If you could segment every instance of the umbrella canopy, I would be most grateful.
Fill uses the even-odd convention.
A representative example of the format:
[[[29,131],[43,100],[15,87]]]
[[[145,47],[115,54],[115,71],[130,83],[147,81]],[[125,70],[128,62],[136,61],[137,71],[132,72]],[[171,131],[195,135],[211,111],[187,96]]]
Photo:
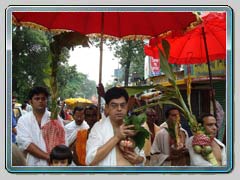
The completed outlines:
[[[20,25],[25,25],[39,28],[48,30],[61,31],[67,30],[76,31],[82,34],[87,35],[96,34],[100,35],[101,39],[100,44],[100,54],[99,77],[99,85],[102,80],[102,58],[103,40],[103,36],[108,36],[121,38],[134,39],[140,38],[143,39],[152,37],[157,36],[164,32],[171,31],[175,34],[178,34],[184,31],[191,23],[196,21],[196,15],[191,12],[92,12],[87,12],[13,12],[13,23]],[[101,99],[99,95],[98,100],[98,104],[101,104]]]
[[[13,19],[15,23],[26,25],[37,26],[40,28],[50,30],[70,30],[79,32],[86,35],[93,34],[100,34],[122,38],[140,38],[153,37],[170,30],[176,33],[180,33],[193,22],[196,21],[196,16],[191,12],[13,12]]]
[[[202,17],[202,23],[197,26],[193,29],[187,32],[183,36],[172,38],[166,38],[170,44],[169,63],[174,64],[199,64],[206,63],[208,57],[211,62],[218,59],[226,60],[226,13],[210,13]],[[156,44],[161,47],[160,43],[162,39],[153,39],[148,43],[150,44],[145,46],[145,54],[155,58],[159,58],[158,48],[157,48]],[[208,54],[206,52],[206,48],[204,38],[205,35]]]

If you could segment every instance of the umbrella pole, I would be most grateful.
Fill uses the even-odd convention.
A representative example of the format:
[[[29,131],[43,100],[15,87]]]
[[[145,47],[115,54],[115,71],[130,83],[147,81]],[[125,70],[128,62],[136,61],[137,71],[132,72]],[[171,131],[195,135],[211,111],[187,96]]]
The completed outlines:
[[[203,26],[202,29],[202,33],[204,41],[204,45],[206,54],[207,62],[209,74],[210,85],[211,91],[212,99],[211,99],[213,103],[213,107],[215,119],[216,117],[216,107],[215,96],[212,80],[212,74],[211,70],[209,57],[208,52],[207,44],[206,39],[204,28]]]
[[[99,70],[99,84],[101,83],[102,79],[102,65],[103,49],[103,40],[104,24],[104,12],[102,12],[101,25],[101,32],[100,47],[100,55]],[[99,120],[101,116],[101,111],[100,113],[101,107],[101,97],[102,96],[98,95],[98,119]]]

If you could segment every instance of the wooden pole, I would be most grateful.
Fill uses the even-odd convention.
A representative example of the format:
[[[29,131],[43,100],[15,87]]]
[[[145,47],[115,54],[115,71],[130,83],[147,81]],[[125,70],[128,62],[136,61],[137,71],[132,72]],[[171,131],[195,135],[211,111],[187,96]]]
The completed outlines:
[[[207,62],[209,74],[210,85],[211,91],[211,96],[213,104],[214,115],[216,119],[216,107],[215,96],[212,80],[212,74],[211,70],[209,57],[207,45],[206,38],[205,34],[204,27],[202,27],[202,32],[204,43],[205,50],[206,54]]]
[[[104,26],[104,12],[100,13],[102,14],[101,21],[101,32],[100,47],[100,55],[99,70],[99,85],[102,81],[102,65],[103,49],[103,42]],[[101,111],[100,113],[101,107],[101,97],[102,96],[98,95],[98,120],[99,120],[101,116]]]

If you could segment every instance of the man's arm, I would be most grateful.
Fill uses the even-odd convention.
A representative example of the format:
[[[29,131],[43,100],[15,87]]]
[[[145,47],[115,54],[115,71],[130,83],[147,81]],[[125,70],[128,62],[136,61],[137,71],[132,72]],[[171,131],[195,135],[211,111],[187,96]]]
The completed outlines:
[[[122,124],[119,128],[115,129],[115,135],[106,142],[103,146],[99,147],[95,156],[93,160],[89,165],[96,165],[106,157],[117,144],[119,141],[127,137],[128,136],[132,136],[136,133],[135,132],[134,130],[130,130],[135,126],[133,125],[126,125]]]
[[[38,158],[43,159],[49,161],[49,154],[43,151],[37,146],[35,144],[31,143],[27,148],[25,151],[26,151],[32,155]]]

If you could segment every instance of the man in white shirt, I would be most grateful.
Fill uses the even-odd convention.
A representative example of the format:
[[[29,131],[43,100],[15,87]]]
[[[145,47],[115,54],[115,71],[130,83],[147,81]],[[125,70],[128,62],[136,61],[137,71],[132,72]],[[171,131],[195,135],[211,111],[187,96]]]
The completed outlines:
[[[206,135],[207,135],[212,139],[211,143],[212,151],[220,167],[221,166],[225,166],[226,164],[226,154],[225,145],[220,141],[216,138],[217,132],[217,122],[215,117],[211,114],[204,114],[199,120],[199,124],[200,122],[203,126],[205,130]],[[192,166],[213,166],[210,162],[205,159],[204,159],[202,155],[195,152],[192,145],[193,137],[193,136],[189,138],[188,146],[190,157],[190,161]]]
[[[27,153],[27,159],[26,157],[27,165],[30,166],[48,166],[49,156],[46,149],[46,144],[44,140],[42,132],[42,128],[46,123],[50,121],[50,112],[46,110],[47,104],[47,100],[50,94],[49,93],[45,87],[34,87],[34,88],[30,90],[29,95],[30,102],[32,107],[32,111],[23,116],[18,120],[17,129],[18,134],[17,137],[17,142],[19,149]],[[64,126],[63,125],[63,123],[60,119],[59,121],[60,125]]]
[[[80,130],[89,129],[89,125],[87,123],[84,119],[84,108],[79,106],[78,106],[74,108],[73,113],[73,117],[74,121],[72,121],[66,125],[65,124],[65,129],[67,137],[67,139],[69,146],[73,153],[73,160],[76,165],[80,165],[79,161],[78,163],[78,158],[76,152],[76,145],[77,135]]]
[[[113,87],[107,91],[105,95],[106,107],[105,106],[108,116],[108,117],[100,121],[96,122],[91,131],[88,138],[87,143],[87,147],[86,164],[96,166],[126,166],[141,165],[144,163],[145,159],[143,150],[140,150],[136,148],[132,151],[127,150],[125,151],[120,150],[119,143],[120,141],[132,136],[136,133],[132,128],[134,128],[134,125],[126,125],[122,122],[124,118],[127,113],[127,109],[128,95],[125,89],[116,87]]]

